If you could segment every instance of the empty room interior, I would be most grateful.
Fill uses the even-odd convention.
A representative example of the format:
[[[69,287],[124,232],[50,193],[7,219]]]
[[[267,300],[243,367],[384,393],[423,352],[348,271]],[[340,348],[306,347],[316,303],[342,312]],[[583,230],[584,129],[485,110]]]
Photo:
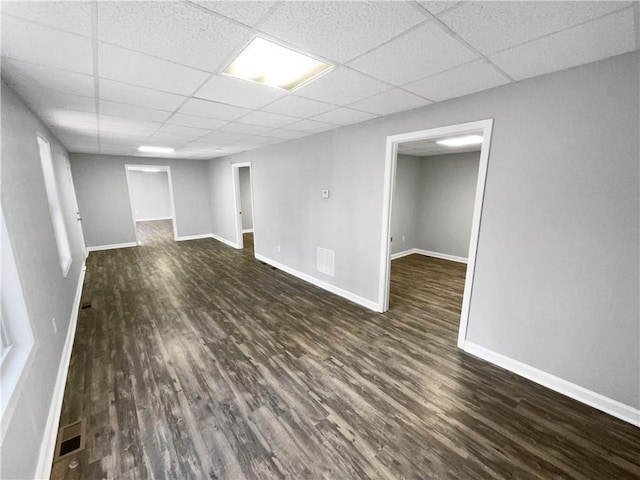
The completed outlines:
[[[515,478],[638,479],[640,470],[640,2],[222,1],[1,1],[1,311],[0,478],[13,479],[217,478],[221,479],[460,479]]]

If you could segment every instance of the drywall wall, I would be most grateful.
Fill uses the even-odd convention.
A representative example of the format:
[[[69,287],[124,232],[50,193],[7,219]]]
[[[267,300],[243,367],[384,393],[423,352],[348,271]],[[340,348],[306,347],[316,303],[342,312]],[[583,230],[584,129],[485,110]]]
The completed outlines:
[[[245,230],[253,229],[253,217],[251,193],[250,174],[250,167],[239,167],[239,181],[241,201],[242,223],[242,229]]]
[[[128,171],[129,190],[134,218],[135,221],[139,221],[165,219],[172,216],[170,199],[168,174],[165,172],[156,172]]]
[[[391,227],[391,255],[415,248],[420,248],[418,239],[419,225],[422,220],[422,213],[419,208],[420,199],[422,192],[422,161],[420,157],[405,155],[398,155],[396,173],[396,179],[392,204]]]
[[[639,65],[637,52],[500,87],[487,91],[215,161],[212,176],[218,170],[229,178],[212,180],[230,182],[230,163],[251,161],[258,254],[377,303],[378,295],[385,142],[389,135],[490,118],[494,121],[467,338],[473,343],[633,407],[640,407],[639,237]],[[335,249],[335,276],[330,278],[316,272],[316,246]],[[224,217],[216,215],[216,230],[230,229]],[[331,198],[323,201],[320,191],[330,187]]]
[[[215,235],[224,239],[234,244],[238,241],[236,229],[235,218],[236,210],[234,198],[232,168],[230,162],[223,159],[215,159],[208,162],[209,166],[208,176],[209,180],[209,197],[211,216],[211,232]]]
[[[59,368],[68,331],[76,292],[84,261],[83,248],[75,212],[71,181],[67,167],[67,151],[10,88],[3,83],[1,94],[2,175],[1,202],[35,342],[31,359],[16,390],[17,400],[14,410],[6,412],[7,418],[2,419],[6,432],[0,448],[2,460],[0,478],[33,478],[43,441]],[[45,188],[36,134],[46,137],[51,146],[55,174],[71,249],[72,263],[66,279],[62,274]],[[56,318],[57,334],[53,329],[52,318]]]
[[[91,154],[71,154],[71,164],[79,207],[83,220],[85,240],[88,247],[92,247],[128,243],[136,241],[127,185],[125,169],[125,164],[150,165],[163,165],[171,167],[171,178],[173,186],[177,233],[181,237],[206,234],[210,233],[210,216],[208,166],[206,161],[182,160],[101,155]]]
[[[416,224],[419,249],[465,258],[468,256],[479,163],[480,152],[464,153],[422,157],[420,174],[421,182],[419,205],[417,209],[419,218]]]

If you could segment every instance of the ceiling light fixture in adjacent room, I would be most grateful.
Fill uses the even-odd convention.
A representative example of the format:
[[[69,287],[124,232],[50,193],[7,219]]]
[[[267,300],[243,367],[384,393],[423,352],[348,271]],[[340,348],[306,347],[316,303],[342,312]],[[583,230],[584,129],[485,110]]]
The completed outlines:
[[[251,42],[231,63],[223,72],[227,75],[285,90],[290,91],[314,79],[333,68],[334,66],[259,37],[255,37]]]
[[[140,146],[137,151],[148,153],[168,153],[175,152],[173,148],[162,147],[148,146]]]
[[[467,135],[469,136],[454,137],[436,141],[437,144],[439,144],[451,147],[456,147],[480,144],[483,142],[483,137],[479,135]]]

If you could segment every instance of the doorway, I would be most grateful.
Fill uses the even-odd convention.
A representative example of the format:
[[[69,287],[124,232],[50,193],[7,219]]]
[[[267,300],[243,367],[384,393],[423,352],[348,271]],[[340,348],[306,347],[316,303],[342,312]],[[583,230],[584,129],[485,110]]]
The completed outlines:
[[[125,169],[129,194],[130,204],[137,245],[153,245],[175,241],[177,237],[177,233],[173,192],[170,166],[125,165]]]
[[[406,151],[414,147],[423,152],[427,149],[439,149],[443,146],[459,147],[466,142],[476,141],[480,146],[480,153],[473,205],[473,210],[465,276],[457,344],[459,348],[463,348],[466,335],[470,302],[472,292],[480,224],[493,120],[485,120],[395,135],[387,137],[383,213],[382,236],[381,240],[382,248],[380,263],[380,289],[379,304],[381,313],[387,311],[389,307],[392,250],[391,223],[399,151]]]
[[[236,232],[236,248],[246,250],[255,256],[255,239],[254,210],[251,162],[232,164],[234,195],[235,220]]]

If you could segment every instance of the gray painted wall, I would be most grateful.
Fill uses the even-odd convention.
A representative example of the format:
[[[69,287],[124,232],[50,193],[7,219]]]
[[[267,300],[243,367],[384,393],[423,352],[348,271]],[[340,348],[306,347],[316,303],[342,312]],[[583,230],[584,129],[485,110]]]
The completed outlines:
[[[468,258],[469,246],[480,155],[479,151],[469,153],[453,154],[423,157],[421,164],[421,185],[418,212],[419,218],[417,224],[418,248],[429,251]]]
[[[171,177],[173,185],[177,232],[179,237],[206,234],[211,232],[210,217],[208,166],[206,161],[162,159],[86,154],[71,154],[71,164],[79,207],[83,220],[84,235],[87,246],[97,246],[136,242],[124,164],[157,165],[166,165],[171,167]]]
[[[371,121],[212,162],[212,180],[217,182],[216,172],[232,162],[252,161],[257,253],[373,301],[378,299],[379,266],[385,144],[388,135],[489,118],[495,119],[489,163],[467,340],[486,348],[636,408],[640,407],[639,237],[639,64],[637,52]],[[325,278],[315,270],[316,246],[335,249],[335,278]],[[223,215],[216,215],[215,229],[222,232],[229,228]],[[332,197],[324,202],[319,194],[322,187],[332,188]]]
[[[168,175],[166,172],[153,172],[129,171],[129,190],[135,221],[167,218],[172,216],[169,190]]]
[[[209,161],[209,184],[211,220],[212,233],[229,241],[235,244],[237,240],[236,236],[235,213],[232,170],[231,163],[227,160],[223,158]]]
[[[250,174],[250,167],[239,167],[239,178],[241,202],[242,220],[242,226],[243,230],[249,229],[253,229],[253,217],[251,193]]]
[[[70,178],[66,164],[68,154],[64,148],[9,87],[2,83],[2,108],[1,123],[2,146],[1,169],[2,173],[1,200],[8,232],[12,246],[35,342],[33,355],[16,392],[18,400],[14,412],[8,420],[7,432],[1,448],[2,463],[0,473],[1,478],[32,478],[35,472],[70,320],[76,291],[84,260]],[[67,278],[63,278],[46,195],[37,141],[35,133],[40,133],[50,142],[55,172],[71,248],[72,262]],[[56,319],[58,330],[54,334],[52,318]]]
[[[420,199],[422,192],[422,163],[421,158],[407,155],[398,155],[395,186],[392,204],[391,229],[391,236],[393,240],[391,244],[391,255],[415,248],[420,248],[418,235],[422,215],[419,209]]]

